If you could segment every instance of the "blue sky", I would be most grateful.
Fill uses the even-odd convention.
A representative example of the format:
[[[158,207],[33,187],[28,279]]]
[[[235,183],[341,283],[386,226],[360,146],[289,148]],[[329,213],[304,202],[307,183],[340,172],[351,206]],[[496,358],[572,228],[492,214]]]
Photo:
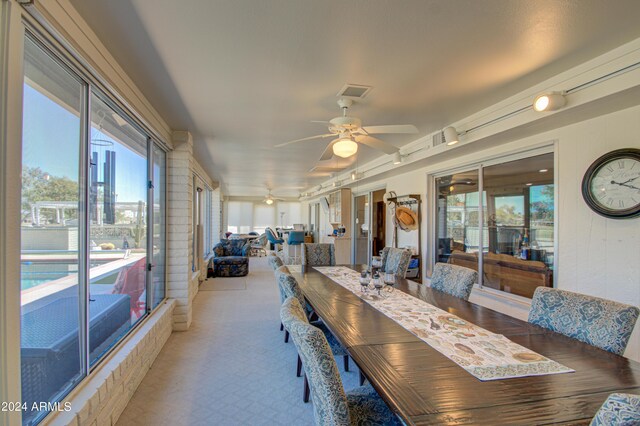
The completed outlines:
[[[53,176],[59,177],[64,176],[78,182],[80,123],[78,115],[71,112],[57,104],[33,88],[24,84],[23,151],[23,164],[30,167],[38,167]],[[122,202],[146,200],[146,189],[147,171],[146,160],[105,134],[93,128],[92,133],[92,138],[106,139],[114,142],[111,150],[116,151],[116,186],[117,200]],[[100,163],[104,163],[104,150],[108,148],[94,147],[93,151],[99,151]]]

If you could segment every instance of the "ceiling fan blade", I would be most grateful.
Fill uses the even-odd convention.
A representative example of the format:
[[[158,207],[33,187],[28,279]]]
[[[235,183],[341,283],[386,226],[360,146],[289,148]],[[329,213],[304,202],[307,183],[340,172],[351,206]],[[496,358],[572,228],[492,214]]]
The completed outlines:
[[[333,156],[334,155],[333,150],[333,146],[337,140],[334,140],[328,144],[319,160],[319,161],[323,161],[330,160]]]
[[[329,124],[331,123],[328,121],[314,120],[309,121],[312,123]]]
[[[290,141],[280,144],[273,146],[277,148],[281,147],[300,142],[308,140],[310,140],[318,138],[323,138],[336,135],[330,133],[329,134],[325,134],[312,136],[295,140]]]
[[[371,134],[413,134],[418,133],[418,129],[412,125],[382,125],[380,126],[367,126],[362,128],[366,133]]]
[[[393,154],[399,151],[399,148],[393,145],[374,137],[365,135],[355,137],[357,142],[382,151],[388,154]]]

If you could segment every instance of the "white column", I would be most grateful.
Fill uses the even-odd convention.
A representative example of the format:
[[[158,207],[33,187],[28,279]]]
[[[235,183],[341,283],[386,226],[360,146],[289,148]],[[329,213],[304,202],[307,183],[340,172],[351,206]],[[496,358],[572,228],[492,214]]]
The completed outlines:
[[[175,131],[172,136],[174,149],[168,153],[167,194],[167,296],[178,301],[173,316],[173,329],[179,331],[187,330],[190,326],[192,319],[192,301],[197,291],[198,281],[191,268],[192,244],[192,213],[193,183],[191,165],[193,153],[193,142],[191,134],[185,131]]]

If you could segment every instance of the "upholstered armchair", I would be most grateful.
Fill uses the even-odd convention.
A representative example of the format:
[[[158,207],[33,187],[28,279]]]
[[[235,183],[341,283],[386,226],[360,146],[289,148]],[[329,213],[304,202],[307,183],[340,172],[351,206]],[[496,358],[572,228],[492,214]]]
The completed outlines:
[[[476,271],[465,267],[444,263],[436,263],[432,274],[430,287],[432,288],[465,300],[468,300],[472,290],[473,285],[477,281],[478,275]]]
[[[334,266],[336,263],[335,252],[335,248],[334,244],[326,243],[304,243],[302,246],[302,253],[301,261],[302,265],[315,266]]]
[[[636,307],[595,297],[547,287],[538,287],[534,294],[528,319],[531,323],[565,335],[599,348],[619,355],[623,355],[640,311]]]
[[[214,257],[210,260],[208,271],[208,276],[221,277],[231,277],[246,276],[248,273],[248,254],[250,249],[250,245],[245,239],[229,240],[223,239],[213,247],[213,253]]]
[[[406,274],[411,257],[411,253],[409,250],[389,247],[385,247],[382,251],[381,258],[381,269],[387,273],[394,274],[399,277],[404,278]]]
[[[631,394],[615,393],[611,393],[600,408],[591,422],[589,426],[608,426],[612,425],[623,426],[631,426],[640,424],[640,396]]]
[[[346,393],[343,386],[335,359],[324,333],[316,327],[308,323],[305,316],[304,310],[296,298],[288,298],[283,304],[281,310],[281,320],[290,333],[299,353],[305,372],[305,378],[309,381],[311,395],[313,399],[315,425],[397,425],[401,424],[372,387],[366,386],[354,389]]]

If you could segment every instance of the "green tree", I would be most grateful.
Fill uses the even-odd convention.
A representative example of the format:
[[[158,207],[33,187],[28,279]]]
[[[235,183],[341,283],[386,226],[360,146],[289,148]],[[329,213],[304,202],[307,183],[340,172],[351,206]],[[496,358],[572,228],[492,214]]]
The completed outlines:
[[[78,183],[64,176],[60,177],[52,176],[38,167],[32,167],[24,166],[22,172],[22,201],[21,206],[23,214],[23,220],[31,214],[31,208],[35,203],[43,201],[53,201],[51,202],[66,201],[77,202],[79,195],[79,188]],[[40,215],[49,220],[55,220],[55,212],[48,210],[43,210]],[[77,210],[69,210],[64,213],[67,219],[77,217]]]

